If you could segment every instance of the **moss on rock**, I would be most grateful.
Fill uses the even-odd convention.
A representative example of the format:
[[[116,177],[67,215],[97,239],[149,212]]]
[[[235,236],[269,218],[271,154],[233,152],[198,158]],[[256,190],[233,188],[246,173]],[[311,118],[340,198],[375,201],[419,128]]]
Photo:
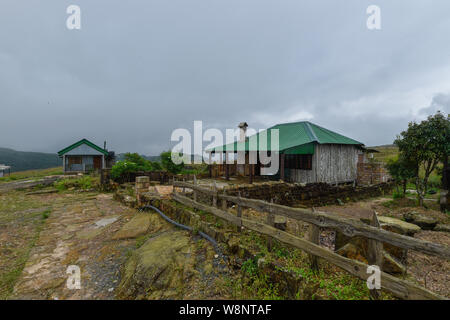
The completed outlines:
[[[125,266],[122,279],[118,289],[118,296],[127,299],[138,297],[146,299],[167,299],[180,297],[182,293],[185,282],[196,273],[193,266],[195,260],[190,258],[193,244],[191,243],[189,233],[184,231],[170,231],[149,239],[144,245],[133,253]]]

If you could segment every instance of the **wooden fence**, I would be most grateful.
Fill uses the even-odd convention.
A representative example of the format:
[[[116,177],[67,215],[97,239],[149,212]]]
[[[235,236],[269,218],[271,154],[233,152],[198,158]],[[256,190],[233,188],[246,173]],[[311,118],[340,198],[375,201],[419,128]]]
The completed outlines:
[[[324,227],[337,230],[348,236],[362,236],[369,239],[369,263],[373,265],[381,265],[382,243],[388,243],[401,248],[414,250],[446,259],[450,259],[450,247],[387,231],[380,228],[375,213],[371,226],[360,221],[342,217],[335,214],[305,209],[289,207],[258,200],[232,196],[220,193],[216,188],[210,189],[196,185],[195,178],[193,183],[173,181],[174,190],[173,199],[180,203],[190,207],[208,212],[237,226],[239,230],[244,227],[300,249],[310,254],[312,267],[317,267],[317,257],[321,258],[345,270],[349,273],[365,281],[371,275],[367,273],[368,264],[341,256],[319,245],[319,228]],[[445,298],[411,282],[397,278],[385,272],[381,272],[381,287],[402,299],[445,299]],[[311,225],[308,239],[303,239],[281,230],[273,227],[273,218],[275,214],[310,223]],[[242,217],[242,207],[251,208],[268,214],[266,223],[259,222]],[[198,202],[197,197],[198,192],[211,196],[213,206]],[[227,212],[227,201],[237,205],[237,215]],[[184,192],[186,188],[193,189],[193,199],[185,196]],[[378,298],[379,292],[372,290],[371,294],[374,298]],[[183,189],[183,194],[176,193],[176,187]],[[222,200],[222,208],[217,207],[218,200]]]
[[[124,174],[119,178],[115,180],[120,183],[135,182],[136,177],[143,176],[148,176],[151,181],[160,183],[161,185],[165,184],[169,184],[174,178],[177,180],[184,180],[188,181],[194,179],[194,174],[179,174],[175,175],[169,172],[165,171],[139,171],[135,172],[130,172]],[[206,177],[209,175],[205,172],[204,176]]]

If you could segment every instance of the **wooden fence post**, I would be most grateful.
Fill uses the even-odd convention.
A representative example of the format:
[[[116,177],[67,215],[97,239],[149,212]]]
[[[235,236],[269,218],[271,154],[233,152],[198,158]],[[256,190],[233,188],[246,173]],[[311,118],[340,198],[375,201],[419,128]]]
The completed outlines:
[[[368,264],[378,266],[381,271],[383,259],[383,243],[379,241],[371,239],[368,239]],[[380,224],[375,211],[374,211],[370,225],[377,228],[380,228]],[[371,297],[376,300],[380,298],[380,291],[376,289],[372,289],[370,292]]]
[[[222,198],[222,209],[223,211],[227,211],[227,202],[226,200]],[[226,195],[226,188],[224,185],[223,190],[223,194]]]
[[[310,224],[308,232],[308,241],[309,241],[317,245],[320,245],[320,228],[314,224]],[[318,257],[310,254],[309,257],[311,269],[315,270],[319,270]],[[315,208],[312,208],[312,211],[315,212]]]
[[[241,205],[237,204],[237,216],[238,218],[242,218],[242,209]],[[240,232],[241,232],[242,228],[242,219],[240,225],[238,225],[238,227],[237,231]],[[239,190],[238,195],[239,200],[241,198],[241,194]]]
[[[194,188],[193,190],[193,200],[196,201],[197,201],[197,192]],[[194,175],[193,182],[194,186],[197,186],[197,182],[196,175]]]
[[[214,179],[213,188],[214,193],[213,196],[213,206],[216,207],[217,207],[217,187],[216,182]]]
[[[267,217],[267,223],[268,225],[273,227],[274,225],[275,220],[275,216],[273,212],[271,211],[273,210],[271,206],[270,208]],[[268,252],[272,251],[273,244],[272,237],[268,236],[267,239]],[[271,204],[273,204],[273,199],[271,199]]]
[[[172,183],[173,187],[172,193],[176,193],[176,191],[175,184],[176,180],[174,175]]]

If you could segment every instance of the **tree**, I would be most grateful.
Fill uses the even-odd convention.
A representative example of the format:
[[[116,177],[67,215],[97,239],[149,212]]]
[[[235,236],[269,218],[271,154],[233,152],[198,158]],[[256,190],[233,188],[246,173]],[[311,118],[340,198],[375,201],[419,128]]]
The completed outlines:
[[[128,162],[132,162],[132,163],[136,164],[140,171],[152,171],[152,163],[148,160],[143,157],[137,153],[126,153],[124,156],[124,160]]]
[[[396,183],[397,185],[397,192],[400,184],[402,187],[402,192],[403,196],[405,195],[407,182],[410,179],[415,177],[415,168],[414,164],[406,159],[402,156],[401,156],[388,160],[386,167],[389,173]]]
[[[172,160],[172,153],[169,151],[165,152],[162,152],[160,155],[161,159],[162,167],[169,172],[176,174],[180,173],[184,168],[184,163],[179,164],[175,164]]]
[[[436,167],[438,163],[444,159],[450,152],[450,115],[444,116],[439,110],[436,114],[419,123],[413,122],[409,122],[407,130],[402,132],[397,138],[394,143],[399,147],[400,156],[410,163],[413,171],[414,171],[415,183],[420,205],[422,206],[424,197],[427,191],[428,181],[430,175]],[[421,167],[423,170],[423,177],[419,173]]]
[[[159,171],[163,169],[162,168],[161,163],[160,163],[156,161],[152,162],[151,162],[153,170],[155,171]]]
[[[124,160],[118,162],[112,167],[111,172],[111,177],[115,180],[125,179],[128,176],[129,179],[130,174],[140,171],[155,171],[154,166],[152,162],[148,160],[136,153],[126,153],[124,156]]]

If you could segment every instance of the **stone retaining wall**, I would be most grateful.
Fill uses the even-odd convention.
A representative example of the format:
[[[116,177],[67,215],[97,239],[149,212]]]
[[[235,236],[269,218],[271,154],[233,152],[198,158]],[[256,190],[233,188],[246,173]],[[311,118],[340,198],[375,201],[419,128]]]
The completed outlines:
[[[292,184],[281,182],[268,182],[266,183],[242,185],[234,187],[228,187],[224,190],[227,195],[238,196],[239,193],[243,197],[262,200],[269,202],[273,200],[274,203],[289,206],[302,206],[307,207],[337,204],[344,202],[354,201],[383,195],[392,191],[393,185],[391,182],[368,186],[362,186],[342,185],[335,186],[325,183],[297,184]],[[198,200],[206,203],[211,202],[211,197],[198,192]]]

